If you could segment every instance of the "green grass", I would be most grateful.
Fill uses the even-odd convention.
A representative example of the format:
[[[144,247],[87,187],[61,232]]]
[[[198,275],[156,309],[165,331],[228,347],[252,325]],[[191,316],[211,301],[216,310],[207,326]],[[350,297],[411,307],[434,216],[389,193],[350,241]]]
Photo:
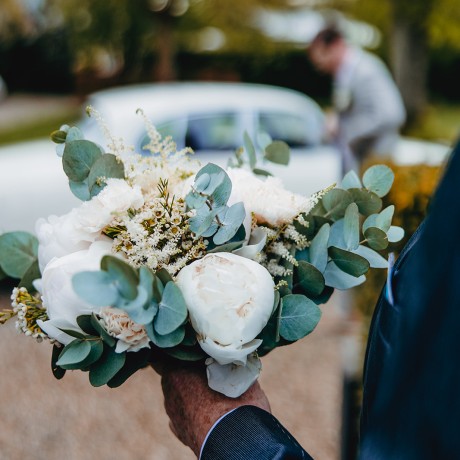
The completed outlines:
[[[49,114],[34,121],[29,121],[7,129],[0,130],[0,145],[16,142],[30,140],[49,136],[51,132],[57,129],[63,124],[71,124],[76,122],[81,116],[81,109],[78,107],[59,110],[59,113],[55,114]]]

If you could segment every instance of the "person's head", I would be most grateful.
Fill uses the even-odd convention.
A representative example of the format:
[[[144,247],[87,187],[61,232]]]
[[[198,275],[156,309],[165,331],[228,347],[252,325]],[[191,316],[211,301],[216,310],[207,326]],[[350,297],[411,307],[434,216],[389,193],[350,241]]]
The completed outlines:
[[[318,33],[309,46],[307,50],[310,60],[319,71],[333,75],[336,73],[339,68],[345,54],[347,46],[344,36],[336,27],[326,27]]]

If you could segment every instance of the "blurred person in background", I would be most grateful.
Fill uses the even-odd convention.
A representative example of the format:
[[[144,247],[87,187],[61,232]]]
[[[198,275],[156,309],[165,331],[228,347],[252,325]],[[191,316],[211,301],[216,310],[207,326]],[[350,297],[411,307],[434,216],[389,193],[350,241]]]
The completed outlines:
[[[370,154],[381,155],[390,155],[398,139],[399,131],[405,120],[405,110],[401,96],[390,73],[382,61],[375,56],[349,44],[338,26],[327,26],[316,35],[307,50],[310,60],[318,70],[333,77],[333,113],[328,117],[326,125],[326,138],[336,144],[342,155],[342,166],[344,174],[352,169],[358,172],[364,158]]]

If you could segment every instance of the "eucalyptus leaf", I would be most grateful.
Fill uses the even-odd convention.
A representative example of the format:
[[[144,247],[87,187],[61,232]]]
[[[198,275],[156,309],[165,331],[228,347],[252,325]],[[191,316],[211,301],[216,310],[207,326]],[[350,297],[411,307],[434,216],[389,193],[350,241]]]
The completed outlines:
[[[100,307],[107,306],[113,306],[118,303],[119,293],[116,285],[109,274],[103,271],[85,271],[74,274],[72,278],[72,287],[79,297],[91,305]]]
[[[331,225],[329,238],[328,243],[328,247],[332,246],[339,247],[345,249],[347,246],[345,242],[345,222],[343,218],[338,220]]]
[[[168,282],[164,289],[163,296],[159,305],[158,313],[155,317],[154,322],[154,328],[157,333],[164,336],[173,332],[183,324],[187,318],[187,309],[184,297],[178,286],[173,282]]]
[[[365,274],[369,269],[370,265],[367,259],[357,254],[339,248],[333,247],[329,247],[329,254],[332,260],[337,266],[340,269],[348,274],[353,276],[358,277]]]
[[[330,232],[330,224],[324,224],[320,229],[312,241],[309,249],[310,261],[321,273],[325,270],[328,258],[328,251],[327,251]]]
[[[92,197],[98,195],[101,190],[105,187],[107,179],[114,178],[123,179],[125,176],[123,163],[113,154],[104,154],[93,163],[88,176],[88,185]]]
[[[390,190],[394,180],[394,173],[388,166],[384,165],[374,165],[365,172],[363,176],[363,183],[366,188],[371,191],[375,193],[377,196],[382,197],[386,195]]]
[[[51,366],[52,372],[55,378],[59,380],[63,378],[66,372],[67,371],[56,364],[59,358],[60,353],[64,350],[63,349],[55,344],[54,343],[52,351]]]
[[[344,221],[344,240],[347,250],[352,250],[356,249],[359,245],[359,238],[360,234],[359,223],[359,214],[358,207],[355,203],[351,203],[347,208],[345,212]]]
[[[205,360],[208,356],[204,352],[199,346],[189,347],[177,346],[179,347],[174,347],[170,349],[164,349],[165,353],[174,358],[184,361],[194,362],[196,361]]]
[[[77,363],[61,364],[59,365],[64,369],[68,370],[72,370],[83,369],[84,370],[94,363],[99,360],[103,352],[103,344],[101,340],[94,340],[86,342],[90,344],[90,351],[87,357],[82,361]]]
[[[99,320],[94,313],[91,316],[91,324],[93,327],[97,332],[97,333],[102,339],[109,347],[115,347],[116,343],[116,339],[109,334],[104,328]]]
[[[307,262],[303,261],[299,261],[298,265],[294,271],[294,288],[298,287],[308,296],[316,296],[320,295],[323,290],[325,286],[325,282],[324,277],[320,271],[313,265]]]
[[[139,324],[143,325],[151,322],[158,310],[158,304],[155,302],[151,302],[151,296],[150,298],[147,290],[143,286],[139,285],[136,298],[127,302],[124,302],[118,306],[125,311],[130,317],[133,321]]]
[[[361,188],[362,186],[361,182],[355,171],[351,170],[342,178],[341,188],[346,190],[352,188]]]
[[[102,154],[98,146],[93,142],[86,140],[76,140],[71,142],[66,143],[62,159],[63,167],[64,171],[69,179],[74,182],[82,182],[87,178],[93,165],[102,155]]]
[[[50,135],[51,140],[55,143],[57,144],[61,144],[65,143],[67,135],[67,132],[60,130],[54,130]]]
[[[33,285],[33,281],[37,279],[41,278],[41,275],[38,263],[38,259],[31,264],[31,265],[26,271],[20,281],[17,287],[24,287],[30,292],[34,292],[35,288]]]
[[[164,268],[163,268],[159,270],[154,274],[159,278],[164,287],[169,281],[173,281],[173,278],[169,272]]]
[[[98,330],[94,327],[91,320],[92,316],[93,315],[81,315],[76,318],[77,323],[81,330],[87,334],[95,336],[98,336],[99,334]]]
[[[347,191],[351,194],[353,200],[357,205],[360,213],[365,216],[380,212],[382,205],[382,200],[374,193],[370,191],[362,189],[356,189],[354,188]]]
[[[200,236],[207,231],[209,227],[213,224],[214,219],[217,212],[216,210],[210,210],[207,206],[203,206],[197,210],[195,216],[191,217],[189,221],[190,230],[198,236]]]
[[[391,226],[388,231],[387,233],[388,241],[391,243],[395,243],[400,241],[403,239],[405,232],[403,228],[396,226]]]
[[[146,331],[149,337],[153,343],[157,346],[161,348],[171,348],[176,346],[180,344],[183,340],[185,336],[185,328],[186,327],[182,326],[175,330],[171,333],[166,335],[161,335],[156,332],[153,326],[153,323],[149,323],[151,324],[146,325]]]
[[[57,362],[56,363],[57,365],[62,367],[69,364],[74,364],[79,363],[85,360],[88,356],[91,351],[91,345],[87,340],[76,339],[66,345],[60,354]]]
[[[382,250],[388,248],[388,238],[386,233],[382,230],[376,227],[370,227],[364,232],[364,236],[366,239],[367,243],[372,249],[377,250]]]
[[[107,385],[111,388],[116,388],[120,386],[131,376],[136,372],[141,369],[145,367],[149,364],[149,360],[151,352],[151,350],[145,348],[135,352],[126,353],[126,357],[125,362],[122,368],[117,372],[113,378],[108,381]]]
[[[273,163],[284,165],[288,165],[290,160],[290,150],[288,145],[284,141],[276,140],[271,143],[265,147],[264,151],[264,155],[265,159]]]
[[[89,201],[91,198],[91,193],[90,191],[88,178],[87,177],[84,181],[78,182],[73,181],[69,180],[69,186],[72,193],[79,199],[83,201]]]
[[[369,263],[371,268],[377,268],[384,269],[388,267],[388,261],[377,252],[370,248],[366,246],[361,245],[353,252],[367,259]]]
[[[250,169],[251,168],[252,169],[255,167],[256,163],[256,154],[254,146],[252,141],[247,132],[245,130],[243,137],[245,150],[248,156]]]
[[[377,219],[379,215],[380,214],[372,214],[368,216],[363,223],[362,228],[363,234],[369,228],[373,227],[377,227],[378,229]]]
[[[211,179],[207,189],[202,193],[210,194],[214,203],[212,204],[218,207],[226,204],[231,194],[232,186],[232,182],[224,170],[220,167],[212,163],[208,163],[197,172],[196,179],[199,179],[202,174],[209,174]]]
[[[341,290],[346,290],[359,285],[365,282],[366,278],[364,275],[359,277],[355,277],[346,273],[339,268],[337,266],[333,261],[330,261],[327,266],[324,274],[326,286]]]
[[[21,231],[10,232],[0,235],[0,265],[3,271],[9,276],[15,278],[20,279],[24,276],[31,266],[37,259],[38,241],[36,237],[29,233]]]
[[[74,127],[70,127],[68,131],[67,130],[66,142],[71,142],[76,140],[80,140],[84,139],[84,137],[82,132],[78,127],[72,126]]]
[[[279,330],[281,337],[292,342],[300,339],[312,332],[318,323],[321,317],[321,311],[315,303],[303,295],[293,294],[282,298],[282,303],[280,315],[280,321]]]
[[[104,349],[101,358],[90,366],[89,373],[89,379],[92,386],[98,387],[107,384],[122,368],[125,363],[126,357],[126,353],[116,353],[113,348],[104,345]]]
[[[346,209],[353,201],[351,196],[348,191],[340,189],[332,189],[325,194],[322,199],[322,203],[326,211],[327,211],[325,217],[330,216],[334,218],[339,218],[343,217]]]
[[[387,232],[390,228],[394,213],[394,206],[390,205],[379,213],[376,218],[376,226],[385,232]]]
[[[136,272],[129,264],[118,258],[110,255],[105,255],[101,261],[101,269],[107,272],[112,280],[116,285],[119,292],[125,299],[132,300],[137,297],[137,286],[139,279]]]

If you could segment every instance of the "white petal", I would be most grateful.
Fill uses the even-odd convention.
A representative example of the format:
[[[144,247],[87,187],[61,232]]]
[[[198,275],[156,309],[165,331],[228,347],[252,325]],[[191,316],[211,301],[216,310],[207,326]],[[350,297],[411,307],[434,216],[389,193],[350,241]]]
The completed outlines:
[[[56,323],[50,320],[47,321],[37,320],[37,325],[52,339],[56,340],[63,345],[67,345],[75,339],[75,338],[67,334],[58,328],[61,325],[56,325]]]
[[[207,360],[207,372],[208,384],[210,388],[231,398],[236,398],[243,394],[257,379],[260,373],[261,367],[261,363],[257,355],[252,355],[248,357],[246,366],[239,366],[234,364],[220,365],[213,360]]]
[[[241,365],[245,365],[247,360],[247,356],[253,352],[262,344],[262,340],[258,339],[255,339],[248,343],[240,347],[236,347],[232,345],[224,346],[218,344],[208,337],[203,341],[198,341],[203,351],[216,360],[219,364],[224,365],[232,363]]]
[[[260,228],[256,228],[251,234],[248,245],[233,251],[234,254],[250,259],[254,260],[255,258],[261,251],[265,245],[267,237],[267,234]]]

